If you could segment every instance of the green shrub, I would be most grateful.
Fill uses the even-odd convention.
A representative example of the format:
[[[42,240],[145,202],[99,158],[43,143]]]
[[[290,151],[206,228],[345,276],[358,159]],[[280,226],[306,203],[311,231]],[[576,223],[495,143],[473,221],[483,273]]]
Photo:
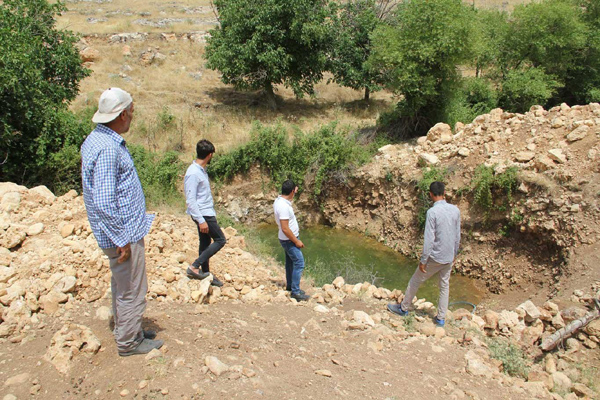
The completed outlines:
[[[504,339],[494,338],[487,341],[487,342],[491,357],[502,362],[504,372],[512,376],[517,376],[523,378],[527,377],[529,368],[527,361],[527,357],[523,351],[516,345]]]
[[[287,131],[283,125],[265,126],[255,123],[251,132],[251,140],[245,145],[229,153],[215,157],[208,169],[209,174],[216,180],[227,180],[239,173],[247,172],[252,165],[256,163],[268,173],[273,183],[278,187],[285,179],[292,179],[303,190],[305,181],[309,180],[313,196],[320,196],[323,191],[323,183],[332,176],[333,172],[345,172],[353,165],[357,165],[367,162],[376,149],[374,144],[365,146],[358,144],[355,136],[343,130],[338,129],[335,123],[328,124],[314,132],[306,134],[299,131],[295,131],[291,140]]]
[[[128,147],[135,164],[146,198],[148,204],[154,206],[166,204],[179,204],[182,208],[185,201],[184,197],[177,189],[182,181],[185,170],[185,164],[179,160],[179,154],[175,152],[167,152],[163,154],[154,153],[138,145],[132,145]]]
[[[443,182],[449,174],[448,169],[441,169],[434,167],[430,168],[425,168],[423,171],[423,177],[417,183],[418,200],[419,208],[417,216],[418,225],[420,229],[424,229],[426,220],[426,215],[428,210],[431,206],[431,201],[429,195],[429,186],[435,181],[439,181]]]
[[[457,122],[469,123],[479,115],[487,113],[497,106],[498,102],[497,93],[495,89],[488,80],[480,78],[465,78],[461,83],[460,88],[456,90],[454,94],[450,96],[448,102],[445,107],[445,121],[453,127]]]
[[[518,187],[517,171],[516,167],[507,168],[503,173],[495,174],[493,166],[479,165],[475,171],[470,186],[476,204],[482,208],[485,212],[487,217],[494,208],[500,209],[508,207],[512,200],[512,196]],[[498,198],[503,199],[502,204],[498,205]]]
[[[561,85],[553,75],[549,75],[541,68],[536,68],[533,67],[525,69],[516,69],[508,72],[502,82],[502,88],[499,101],[502,107],[517,112],[526,112],[534,105],[545,105]]]

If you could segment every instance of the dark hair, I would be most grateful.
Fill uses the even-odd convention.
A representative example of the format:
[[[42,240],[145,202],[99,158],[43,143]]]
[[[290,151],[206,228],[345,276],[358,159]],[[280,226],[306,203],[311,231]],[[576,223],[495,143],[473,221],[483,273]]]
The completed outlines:
[[[210,154],[215,152],[215,147],[210,141],[203,139],[198,142],[196,146],[196,150],[197,158],[202,160],[204,159]]]
[[[294,190],[296,186],[294,182],[291,180],[287,180],[282,184],[282,188],[281,191],[282,195],[289,195]]]
[[[445,191],[445,187],[444,183],[437,181],[435,181],[430,184],[430,188],[429,189],[431,193],[435,196],[439,196],[443,195]]]

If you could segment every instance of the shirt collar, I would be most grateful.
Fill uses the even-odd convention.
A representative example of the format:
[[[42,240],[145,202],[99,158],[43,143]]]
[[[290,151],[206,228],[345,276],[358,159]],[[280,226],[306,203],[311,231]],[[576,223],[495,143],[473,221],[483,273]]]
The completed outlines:
[[[103,124],[97,124],[95,131],[106,135],[113,140],[119,144],[124,144],[125,146],[126,142],[123,137],[110,128]]]
[[[447,203],[445,199],[441,199],[443,200],[439,200],[434,203],[434,206],[440,204],[445,204]]]
[[[198,168],[203,172],[206,173],[206,172],[205,168],[200,165],[194,160],[192,163],[194,165]]]
[[[292,204],[291,201],[285,198],[281,195],[280,195],[277,197],[285,201],[286,202],[288,202],[286,203],[290,205]]]

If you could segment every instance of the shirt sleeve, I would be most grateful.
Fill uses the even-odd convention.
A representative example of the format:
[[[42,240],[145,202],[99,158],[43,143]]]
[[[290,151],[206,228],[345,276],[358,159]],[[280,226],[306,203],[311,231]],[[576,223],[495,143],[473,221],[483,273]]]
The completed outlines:
[[[200,212],[197,201],[197,193],[200,180],[197,175],[193,174],[185,176],[184,183],[184,190],[186,198],[186,203],[188,212],[195,221],[200,224],[206,222]]]
[[[116,196],[119,157],[118,150],[113,148],[102,150],[99,154],[94,167],[93,186],[93,198],[100,222],[99,224],[100,228],[117,247],[123,247],[131,242],[126,232],[122,216],[120,215]]]
[[[290,220],[290,208],[286,205],[282,205],[280,204],[278,208],[278,215],[280,220]]]
[[[458,209],[458,216],[455,229],[456,229],[455,238],[456,238],[455,247],[455,253],[454,257],[456,258],[457,255],[460,247],[461,233],[460,211]]]
[[[431,209],[427,212],[426,218],[424,238],[424,242],[422,255],[420,261],[423,265],[426,263],[430,256],[433,248],[433,244],[435,239],[435,217],[432,216]]]

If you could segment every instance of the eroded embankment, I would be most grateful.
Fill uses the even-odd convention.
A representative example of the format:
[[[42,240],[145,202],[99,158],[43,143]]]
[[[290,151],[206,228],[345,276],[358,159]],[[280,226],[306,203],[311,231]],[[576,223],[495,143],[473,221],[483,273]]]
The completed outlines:
[[[478,117],[469,125],[457,124],[454,135],[448,125],[438,124],[424,137],[419,138],[416,143],[384,146],[372,162],[340,178],[329,181],[322,196],[316,201],[305,195],[298,200],[297,205],[309,223],[319,221],[337,227],[354,230],[372,236],[406,255],[417,255],[423,242],[418,220],[423,204],[417,185],[433,167],[446,183],[448,200],[461,208],[463,229],[462,251],[455,264],[458,272],[483,280],[492,292],[500,292],[510,288],[526,288],[533,284],[556,291],[565,277],[575,272],[586,274],[594,271],[597,246],[600,235],[599,221],[600,169],[600,105],[594,104],[571,107],[564,105],[547,110],[537,106],[525,114],[506,113],[499,109]],[[272,202],[276,192],[262,192],[264,178],[256,168],[247,176],[238,178],[230,185],[220,190],[219,202],[236,218],[246,221],[271,221]],[[509,196],[506,190],[511,174],[516,176],[516,188]],[[491,198],[486,198],[488,185]]]

